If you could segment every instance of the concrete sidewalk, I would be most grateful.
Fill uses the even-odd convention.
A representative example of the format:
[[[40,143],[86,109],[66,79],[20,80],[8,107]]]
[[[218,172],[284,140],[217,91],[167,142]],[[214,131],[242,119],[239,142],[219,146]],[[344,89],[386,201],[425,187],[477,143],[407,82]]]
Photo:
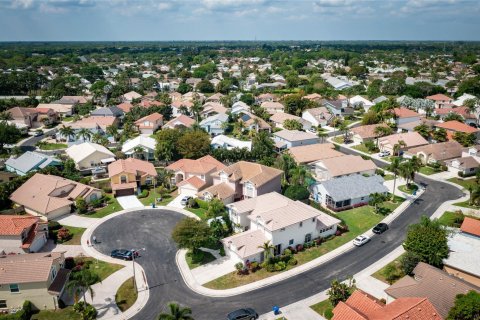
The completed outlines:
[[[56,244],[50,239],[41,250],[41,252],[65,252],[65,257],[70,257],[85,256],[86,254],[81,245],[68,245]]]
[[[236,270],[235,267],[235,263],[238,262],[233,260],[226,256],[225,257],[221,257],[211,262],[201,266],[191,269],[192,276],[195,278],[196,282],[202,285],[211,281],[226,274],[230,273]]]

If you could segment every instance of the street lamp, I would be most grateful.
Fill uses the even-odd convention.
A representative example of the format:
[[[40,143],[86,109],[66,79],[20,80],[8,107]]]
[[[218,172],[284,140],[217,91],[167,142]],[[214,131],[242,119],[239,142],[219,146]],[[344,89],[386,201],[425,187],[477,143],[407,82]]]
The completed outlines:
[[[140,249],[131,249],[132,254],[132,258],[133,274],[133,282],[135,291],[138,293],[138,289],[136,284],[135,275],[135,254],[139,251],[146,251],[145,247]]]

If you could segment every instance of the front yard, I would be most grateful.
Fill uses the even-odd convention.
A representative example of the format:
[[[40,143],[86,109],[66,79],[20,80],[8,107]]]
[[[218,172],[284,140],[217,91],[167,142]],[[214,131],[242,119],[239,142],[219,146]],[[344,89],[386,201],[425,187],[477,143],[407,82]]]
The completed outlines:
[[[375,151],[371,151],[366,147],[364,143],[363,143],[359,145],[352,146],[352,148],[358,150],[358,151],[363,152],[369,154],[373,154],[377,152]]]
[[[74,311],[72,306],[68,306],[68,307],[62,309],[52,310],[44,310],[40,311],[36,314],[32,315],[31,320],[80,320],[83,318],[82,317],[78,312]]]
[[[448,181],[457,184],[468,190],[469,186],[473,187],[477,185],[476,183],[476,179],[474,178],[467,179],[455,178],[451,178],[446,181]]]
[[[441,224],[445,226],[450,227],[459,228],[461,225],[464,219],[464,214],[460,211],[453,212],[451,211],[445,211],[439,219],[438,219]]]
[[[80,245],[81,238],[83,234],[86,229],[84,228],[68,226],[65,226],[63,227],[70,231],[69,232],[71,236],[71,239],[62,243],[64,245]]]
[[[93,218],[102,218],[108,215],[118,211],[122,210],[122,208],[115,197],[112,197],[114,196],[110,194],[106,196],[108,197],[107,203],[107,206],[104,207],[86,214],[85,215],[86,217]]]
[[[335,236],[318,246],[309,248],[295,254],[293,256],[298,262],[297,266],[311,261],[353,240],[354,238],[372,228],[384,218],[384,215],[374,213],[373,207],[369,206],[364,206],[337,213],[336,216],[345,222],[349,231],[339,236]],[[240,275],[236,272],[230,273],[213,280],[205,284],[205,287],[219,290],[233,288],[263,279],[279,273],[280,272],[269,272],[264,268],[261,269],[247,275]],[[396,196],[397,201],[395,203],[388,201],[383,204],[385,214],[392,212],[395,208],[399,206],[404,199]],[[285,270],[293,269],[296,266],[288,265]]]
[[[330,301],[331,300],[326,299],[326,300],[320,302],[309,307],[319,314],[325,318],[329,320],[330,319],[333,317],[333,306]]]
[[[154,204],[155,199],[162,198],[162,200],[161,201],[157,201],[156,205],[159,206],[164,206],[166,205],[173,200],[172,196],[169,194],[163,195],[163,196],[159,193],[158,193],[157,189],[155,190],[154,191],[153,188],[149,190],[149,193],[147,197],[143,198],[139,198],[140,202],[146,206],[150,206],[153,202]]]
[[[402,185],[398,187],[399,190],[405,193],[410,195],[417,191],[418,190],[418,186],[414,184],[411,184],[407,185]]]
[[[431,167],[427,166],[424,166],[419,169],[419,172],[425,175],[431,175],[437,173],[442,171],[440,171],[436,170]]]
[[[380,269],[373,274],[371,276],[381,281],[390,285],[392,284],[401,278],[405,275],[401,267],[401,261],[403,257],[403,255],[402,255],[397,258]]]
[[[464,208],[472,209],[476,210],[480,210],[480,206],[472,205],[471,205],[469,200],[461,202],[455,203],[453,204],[456,206],[458,206]]]
[[[75,258],[76,263],[83,262],[86,268],[90,270],[98,275],[101,281],[105,280],[109,276],[115,272],[123,268],[125,266],[106,262],[90,257]]]
[[[36,145],[42,150],[51,150],[64,149],[68,148],[68,146],[67,144],[59,143],[49,143],[41,142]]]
[[[198,251],[195,255],[190,251],[187,252],[186,256],[186,260],[188,265],[190,269],[194,269],[195,268],[213,261],[216,259],[211,253],[200,250],[198,250]]]

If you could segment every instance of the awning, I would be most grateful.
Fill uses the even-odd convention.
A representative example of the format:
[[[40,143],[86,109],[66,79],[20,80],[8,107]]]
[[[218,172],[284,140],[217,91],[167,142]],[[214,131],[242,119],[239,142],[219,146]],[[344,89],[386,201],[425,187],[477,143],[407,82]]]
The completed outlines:
[[[50,285],[48,289],[49,294],[57,296],[61,294],[64,288],[67,281],[68,281],[71,270],[65,269],[66,268],[61,268],[58,272],[54,280]]]
[[[112,157],[110,158],[103,159],[102,158],[101,163],[110,163],[116,161],[114,157]]]

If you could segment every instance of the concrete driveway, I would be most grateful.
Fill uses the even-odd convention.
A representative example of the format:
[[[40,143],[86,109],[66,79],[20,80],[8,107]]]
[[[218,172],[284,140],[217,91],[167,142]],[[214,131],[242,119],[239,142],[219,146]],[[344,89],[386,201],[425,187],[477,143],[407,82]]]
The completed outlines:
[[[122,206],[123,209],[128,209],[145,207],[134,194],[130,196],[126,196],[118,197],[117,198],[118,203]]]
[[[186,206],[181,205],[181,200],[186,196],[181,194],[182,195],[179,195],[175,198],[169,203],[168,202],[167,207],[183,208],[182,209]]]

